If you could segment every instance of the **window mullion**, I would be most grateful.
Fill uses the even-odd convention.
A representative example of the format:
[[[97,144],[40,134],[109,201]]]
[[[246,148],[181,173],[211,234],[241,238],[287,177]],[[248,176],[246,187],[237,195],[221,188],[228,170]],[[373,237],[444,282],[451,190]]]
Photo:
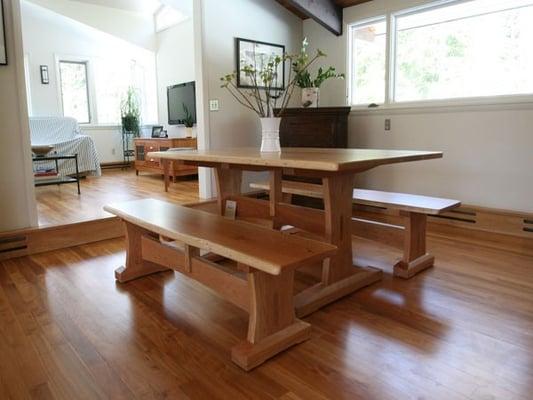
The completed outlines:
[[[389,105],[395,103],[395,94],[396,72],[396,54],[396,42],[397,38],[396,25],[396,18],[394,14],[390,13],[388,16],[388,49],[387,54],[388,58],[387,63],[387,79],[387,104]]]
[[[385,71],[385,105],[391,104],[393,97],[391,89],[391,84],[393,84],[393,69],[392,63],[394,62],[394,58],[392,53],[393,49],[393,44],[391,39],[393,34],[391,27],[391,14],[389,13],[386,17],[386,48]]]

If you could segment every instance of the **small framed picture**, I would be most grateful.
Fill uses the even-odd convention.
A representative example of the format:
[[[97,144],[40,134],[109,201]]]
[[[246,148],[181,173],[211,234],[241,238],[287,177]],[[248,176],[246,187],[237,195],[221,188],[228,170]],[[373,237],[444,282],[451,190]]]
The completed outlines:
[[[236,39],[237,67],[237,86],[240,88],[248,88],[253,87],[252,77],[246,75],[241,69],[245,66],[252,66],[258,72],[257,75],[261,72],[272,58],[278,56],[283,58],[285,54],[285,46],[239,38]],[[283,61],[278,66],[278,70],[276,74],[275,85],[271,88],[283,90],[285,86],[285,62]],[[259,80],[258,75],[256,80]]]
[[[49,75],[48,66],[46,65],[41,65],[40,68],[41,83],[44,84],[49,84]]]
[[[7,57],[7,53],[5,33],[5,20],[3,6],[3,0],[0,0],[0,65],[6,65],[8,64]]]
[[[165,136],[161,136],[163,131],[163,126],[152,126],[152,133],[151,137],[154,138],[158,138],[163,137]]]

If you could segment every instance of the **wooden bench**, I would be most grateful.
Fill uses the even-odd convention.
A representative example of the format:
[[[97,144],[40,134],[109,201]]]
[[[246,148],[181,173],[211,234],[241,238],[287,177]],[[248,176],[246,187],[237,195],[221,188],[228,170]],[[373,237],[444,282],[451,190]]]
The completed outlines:
[[[154,273],[171,269],[179,272],[207,286],[224,298],[249,313],[249,321],[247,339],[232,348],[232,360],[245,370],[250,370],[269,358],[293,345],[308,339],[310,335],[310,325],[295,318],[293,299],[294,269],[321,261],[336,253],[336,247],[326,243],[285,234],[278,231],[239,221],[227,219],[218,215],[153,199],[146,199],[105,206],[105,210],[119,217],[125,222],[127,245],[126,265],[115,271],[116,279],[122,283]],[[228,260],[234,261],[235,268],[228,264]],[[201,250],[209,253],[201,255]],[[225,259],[224,264],[217,263]]]
[[[358,189],[353,189],[353,203],[359,205],[399,210],[404,225],[400,227],[373,221],[366,220],[359,218],[353,218],[352,223],[355,232],[364,237],[366,232],[370,238],[388,242],[393,245],[397,242],[394,238],[398,233],[402,235],[403,258],[394,265],[394,275],[405,279],[409,279],[416,274],[434,265],[434,257],[426,252],[426,235],[427,215],[437,215],[461,205],[460,201],[455,200],[408,194]],[[285,195],[298,195],[323,199],[322,185],[292,181],[283,181],[282,190]],[[269,190],[269,182],[250,184],[253,189]]]

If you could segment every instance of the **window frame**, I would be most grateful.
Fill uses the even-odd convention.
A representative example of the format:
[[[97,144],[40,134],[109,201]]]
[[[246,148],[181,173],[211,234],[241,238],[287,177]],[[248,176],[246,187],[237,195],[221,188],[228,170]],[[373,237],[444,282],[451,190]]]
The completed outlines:
[[[93,97],[94,92],[91,87],[92,86],[92,82],[91,78],[92,74],[90,60],[84,57],[56,57],[56,65],[58,81],[58,96],[63,116],[65,116],[64,104],[62,86],[61,63],[83,65],[85,66],[86,80],[86,92],[88,108],[88,122],[77,122],[81,125],[87,126],[95,123],[95,116],[93,100],[94,96]]]
[[[381,14],[370,18],[366,18],[353,23],[348,24],[347,29],[348,35],[348,71],[353,71],[354,64],[353,49],[353,35],[352,30],[355,28],[359,28],[374,23],[385,22],[387,29],[389,28],[389,19],[387,14]],[[384,98],[384,103],[374,103],[382,106],[386,105],[388,100],[387,93],[387,77],[389,73],[387,66],[389,54],[388,49],[389,47],[388,32],[387,30],[385,53],[385,75]],[[353,105],[353,96],[354,74],[350,73],[347,82],[347,93],[350,105],[357,108],[368,108],[363,105]]]
[[[64,114],[64,109],[61,83],[60,62],[85,63],[87,68],[87,79],[89,106],[90,123],[79,123],[85,129],[93,130],[104,129],[113,129],[121,127],[121,122],[113,123],[100,123],[98,117],[96,79],[95,65],[98,61],[98,57],[83,56],[75,55],[66,55],[56,54],[55,59],[56,85],[58,104],[63,116]],[[142,122],[143,126],[148,126],[157,123],[158,107],[158,101],[157,84],[156,82],[155,103],[155,113],[156,121],[147,120]],[[148,99],[146,93],[144,93],[144,100]],[[143,64],[139,63],[142,68],[146,68]],[[132,61],[138,62],[136,59]]]
[[[467,97],[410,101],[395,101],[395,94],[396,66],[397,60],[396,43],[397,37],[396,22],[398,17],[406,16],[468,2],[472,0],[437,0],[428,3],[400,9],[381,11],[374,17],[369,17],[351,22],[347,24],[348,39],[347,44],[347,70],[349,74],[347,82],[347,99],[352,111],[356,111],[372,113],[379,112],[378,110],[403,111],[442,109],[446,111],[473,109],[485,109],[495,105],[508,106],[509,110],[518,107],[533,108],[533,93]],[[353,69],[353,57],[352,53],[353,47],[351,31],[353,27],[364,25],[370,22],[382,20],[385,16],[387,27],[387,37],[385,89],[385,103],[381,104],[374,108],[363,105],[354,105],[352,99],[352,87],[354,78]]]

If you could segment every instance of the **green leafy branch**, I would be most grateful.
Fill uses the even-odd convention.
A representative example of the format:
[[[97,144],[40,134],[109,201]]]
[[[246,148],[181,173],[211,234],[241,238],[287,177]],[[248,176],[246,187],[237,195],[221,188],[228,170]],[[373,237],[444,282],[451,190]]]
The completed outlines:
[[[308,43],[306,38],[303,42],[301,52],[294,55],[286,54],[283,56],[273,56],[268,60],[263,69],[259,70],[254,65],[245,65],[241,66],[241,70],[251,83],[250,88],[239,88],[236,83],[237,79],[237,73],[235,72],[226,75],[221,78],[221,88],[225,88],[239,104],[253,111],[260,117],[270,117],[274,116],[274,110],[280,105],[279,116],[287,108],[295,88],[297,85],[298,77],[319,59],[326,56],[322,51],[318,50],[312,58],[307,52]],[[280,65],[284,66],[285,62],[289,62],[291,66],[288,77],[288,83],[285,89],[280,89],[278,72]]]

